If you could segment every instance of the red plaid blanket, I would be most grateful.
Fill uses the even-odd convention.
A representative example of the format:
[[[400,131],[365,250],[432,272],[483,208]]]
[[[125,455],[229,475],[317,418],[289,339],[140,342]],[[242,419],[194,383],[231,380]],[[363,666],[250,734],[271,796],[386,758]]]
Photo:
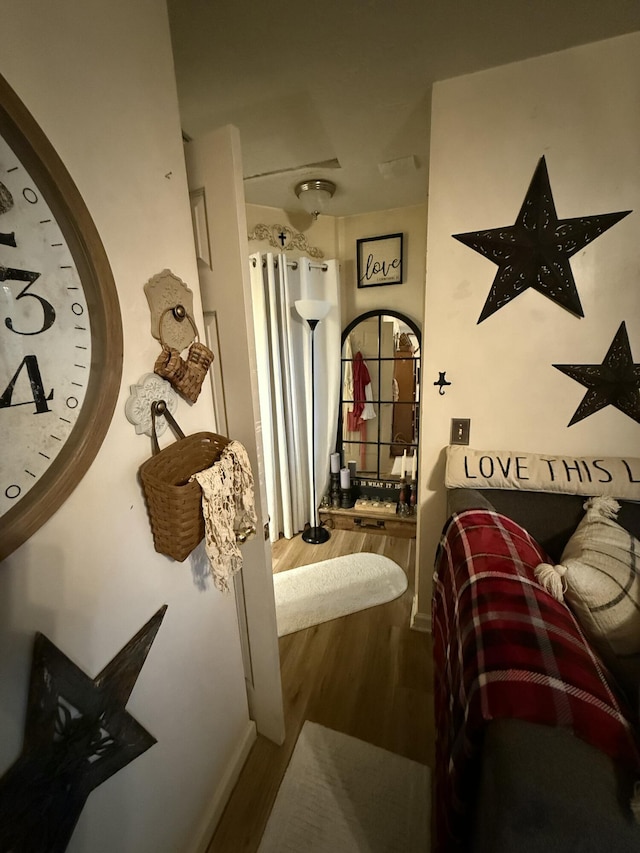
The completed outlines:
[[[507,717],[571,728],[576,735],[615,758],[640,768],[640,758],[634,736],[617,697],[610,688],[602,666],[589,647],[568,607],[552,598],[535,580],[534,568],[549,558],[525,530],[505,516],[484,510],[469,510],[454,516],[446,527],[438,550],[434,580],[433,619],[435,679],[436,751],[436,848],[443,853],[462,849],[470,822],[471,801],[484,721]]]

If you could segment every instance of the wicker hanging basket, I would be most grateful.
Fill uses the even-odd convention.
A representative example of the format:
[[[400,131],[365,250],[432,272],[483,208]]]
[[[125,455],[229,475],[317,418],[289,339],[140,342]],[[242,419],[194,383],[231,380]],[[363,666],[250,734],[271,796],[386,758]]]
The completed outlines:
[[[209,432],[200,432],[186,437],[166,407],[160,401],[152,404],[152,438],[153,456],[140,466],[139,473],[147,506],[156,551],[183,562],[204,537],[204,521],[201,504],[202,498],[201,488],[195,479],[191,481],[192,475],[210,467],[219,459],[223,449],[229,442],[228,438]],[[155,426],[155,417],[160,414],[164,416],[178,438],[176,442],[160,450]]]

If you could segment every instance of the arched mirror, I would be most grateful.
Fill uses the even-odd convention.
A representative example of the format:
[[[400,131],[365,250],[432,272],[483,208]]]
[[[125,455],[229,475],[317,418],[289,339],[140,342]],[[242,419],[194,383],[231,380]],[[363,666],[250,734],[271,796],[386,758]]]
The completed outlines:
[[[419,328],[411,319],[397,312],[383,309],[365,313],[354,319],[345,329],[342,336],[342,374],[338,437],[338,443],[344,465],[355,462],[355,485],[359,494],[372,494],[383,488],[397,488],[403,474],[408,479],[415,479],[419,439],[419,406],[421,335]]]

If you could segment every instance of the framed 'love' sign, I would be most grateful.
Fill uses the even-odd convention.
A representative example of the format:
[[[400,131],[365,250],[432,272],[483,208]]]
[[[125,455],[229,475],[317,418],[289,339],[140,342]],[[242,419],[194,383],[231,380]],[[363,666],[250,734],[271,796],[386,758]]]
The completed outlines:
[[[360,288],[365,287],[398,284],[403,282],[403,233],[369,238],[357,239],[357,286]]]

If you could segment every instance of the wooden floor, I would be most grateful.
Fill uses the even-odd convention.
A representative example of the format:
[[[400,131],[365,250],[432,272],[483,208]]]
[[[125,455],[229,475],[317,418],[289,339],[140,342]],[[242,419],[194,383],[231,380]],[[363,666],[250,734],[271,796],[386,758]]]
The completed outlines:
[[[283,637],[279,641],[286,730],[286,740],[280,748],[260,735],[253,747],[206,853],[254,853],[257,849],[282,778],[304,721],[310,720],[433,767],[434,747],[431,635],[409,629],[416,541],[375,534],[335,530],[324,545],[308,545],[298,536],[291,540],[282,539],[273,546],[274,573],[345,554],[363,551],[384,554],[398,563],[408,573],[409,589],[397,600]]]

